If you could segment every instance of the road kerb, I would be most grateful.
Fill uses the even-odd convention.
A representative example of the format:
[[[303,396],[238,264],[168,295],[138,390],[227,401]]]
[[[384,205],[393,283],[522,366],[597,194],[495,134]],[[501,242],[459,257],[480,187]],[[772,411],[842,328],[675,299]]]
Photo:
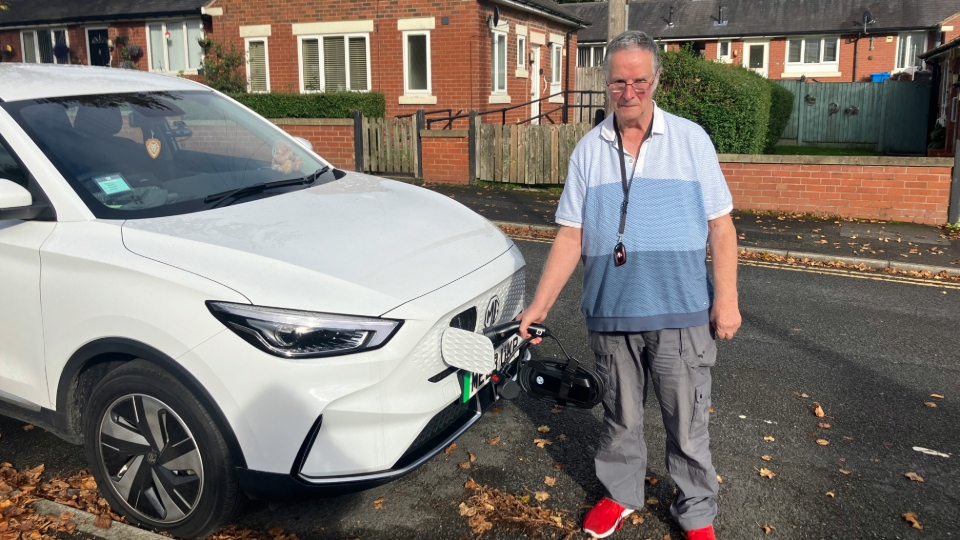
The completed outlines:
[[[126,524],[117,522],[111,522],[111,526],[105,529],[94,526],[95,515],[69,506],[45,499],[41,499],[29,504],[39,515],[48,515],[59,517],[62,513],[67,512],[74,514],[73,520],[77,525],[77,531],[104,540],[170,540],[170,538]]]
[[[881,270],[888,268],[901,271],[930,272],[935,275],[944,272],[947,276],[954,277],[960,276],[960,268],[900,262],[858,257],[836,256],[832,255],[767,248],[749,247],[738,247],[740,251],[761,255],[764,254],[786,258],[801,259],[825,263],[836,262],[854,266],[862,265],[868,268]],[[492,221],[494,225],[548,232],[557,231],[559,227],[500,221]]]

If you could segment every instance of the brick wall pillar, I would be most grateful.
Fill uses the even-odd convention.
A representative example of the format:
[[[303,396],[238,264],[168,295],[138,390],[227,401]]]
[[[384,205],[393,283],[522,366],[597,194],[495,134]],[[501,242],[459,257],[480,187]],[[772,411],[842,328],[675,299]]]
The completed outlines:
[[[429,182],[435,182],[461,184],[467,184],[471,183],[469,172],[469,135],[468,130],[421,130],[423,180]]]

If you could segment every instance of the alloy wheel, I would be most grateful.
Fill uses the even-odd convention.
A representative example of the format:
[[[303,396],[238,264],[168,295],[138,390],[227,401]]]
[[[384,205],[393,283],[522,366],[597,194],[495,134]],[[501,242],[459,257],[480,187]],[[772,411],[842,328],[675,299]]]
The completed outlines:
[[[109,477],[111,488],[130,510],[147,520],[164,525],[169,525],[187,518],[195,509],[202,493],[204,477],[201,456],[195,439],[183,421],[174,410],[156,398],[142,394],[129,394],[116,399],[107,409],[100,423],[99,437],[100,453],[102,464]]]

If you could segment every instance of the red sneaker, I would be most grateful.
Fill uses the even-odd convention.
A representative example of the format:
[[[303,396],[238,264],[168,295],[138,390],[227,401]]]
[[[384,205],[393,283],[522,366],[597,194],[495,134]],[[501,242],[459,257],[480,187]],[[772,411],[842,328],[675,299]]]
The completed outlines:
[[[686,532],[686,540],[716,540],[714,530],[712,525],[702,528]]]
[[[584,522],[583,531],[589,534],[596,538],[605,538],[621,528],[623,524],[624,518],[634,512],[634,510],[625,508],[611,499],[605,497],[587,513]]]

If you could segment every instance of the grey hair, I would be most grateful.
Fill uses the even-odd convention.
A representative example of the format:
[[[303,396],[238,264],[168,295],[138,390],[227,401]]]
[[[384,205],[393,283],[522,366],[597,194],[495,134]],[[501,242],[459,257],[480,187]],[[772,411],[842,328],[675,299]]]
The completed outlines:
[[[641,50],[646,51],[652,54],[654,61],[654,70],[655,74],[659,73],[661,68],[660,49],[658,45],[652,38],[642,31],[626,31],[616,37],[608,43],[604,58],[603,69],[605,79],[609,79],[610,73],[610,64],[609,60],[613,53],[623,50]]]

